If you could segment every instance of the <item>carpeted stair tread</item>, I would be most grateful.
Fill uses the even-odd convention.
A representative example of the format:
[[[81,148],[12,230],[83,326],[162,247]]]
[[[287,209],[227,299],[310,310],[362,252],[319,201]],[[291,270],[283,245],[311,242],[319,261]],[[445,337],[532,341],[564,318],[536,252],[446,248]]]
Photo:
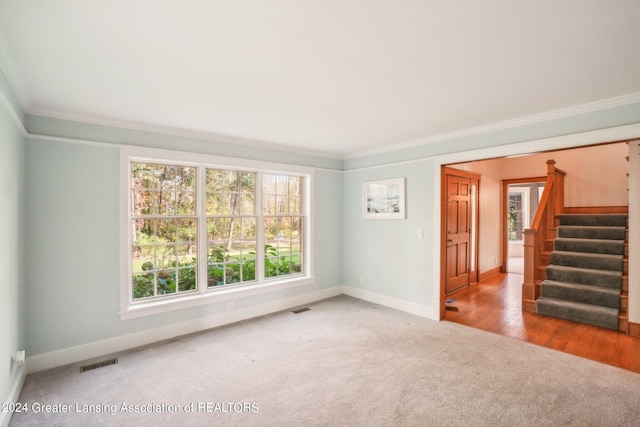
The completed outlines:
[[[555,265],[548,265],[546,269],[546,279],[555,281],[580,284],[600,286],[617,289],[621,289],[622,283],[622,271],[601,270]]]
[[[616,330],[618,329],[618,317],[619,311],[618,309],[589,304],[546,297],[541,297],[536,300],[536,309],[538,314],[550,316]]]
[[[626,236],[626,227],[606,226],[585,226],[563,225],[557,226],[557,237],[564,238],[596,239],[615,240],[625,240]]]
[[[557,299],[562,299],[572,301],[604,306],[619,309],[620,307],[620,291],[615,289],[590,285],[560,282],[548,280],[544,280],[541,285],[541,296]]]
[[[621,305],[620,297],[623,283],[624,259],[626,250],[625,245],[627,237],[627,214],[562,214],[556,216],[557,221],[556,234],[545,272],[546,278],[541,284],[541,296],[536,301],[536,311],[541,314],[613,329],[618,329],[618,318]]]
[[[598,254],[578,252],[558,251],[552,251],[550,258],[550,264],[564,266],[602,270],[622,271],[623,267],[623,255]]]
[[[627,223],[627,214],[594,214],[596,215],[588,214],[560,214],[556,216],[559,219],[560,225],[593,226],[613,226],[626,227]]]
[[[558,238],[554,240],[554,250],[574,252],[582,252],[602,254],[607,254],[624,255],[625,251],[625,242],[621,240],[593,239],[567,238]]]

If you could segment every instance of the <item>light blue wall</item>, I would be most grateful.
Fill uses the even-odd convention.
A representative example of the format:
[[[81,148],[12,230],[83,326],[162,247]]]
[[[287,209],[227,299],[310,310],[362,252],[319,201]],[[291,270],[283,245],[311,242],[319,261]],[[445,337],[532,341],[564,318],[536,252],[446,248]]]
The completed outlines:
[[[28,351],[32,356],[227,311],[225,302],[122,322],[119,317],[118,256],[118,143],[182,150],[311,166],[317,168],[315,203],[317,284],[310,288],[296,288],[264,296],[254,296],[234,302],[238,309],[307,292],[343,285],[424,307],[431,313],[437,312],[434,296],[438,287],[433,275],[439,262],[439,255],[434,247],[439,238],[435,216],[439,207],[434,205],[439,190],[434,179],[440,166],[432,159],[437,155],[520,142],[544,136],[553,136],[640,122],[640,104],[623,107],[436,144],[344,161],[277,151],[249,149],[228,144],[212,144],[208,142],[31,116],[27,116],[27,129],[33,134],[53,135],[61,138],[29,137],[27,153],[28,187],[27,209],[29,270],[28,275]],[[398,177],[405,177],[407,220],[366,220],[362,218],[362,182]],[[106,144],[75,143],[63,138],[108,142]],[[425,232],[423,240],[416,237],[419,228]]]
[[[432,167],[430,159],[402,164],[378,167],[364,170],[347,172],[344,177],[344,236],[343,240],[344,254],[344,285],[353,287],[428,307],[431,303],[431,285],[426,278],[432,270],[433,256],[433,239],[438,238],[431,226],[434,220],[433,215]],[[363,219],[362,198],[362,182],[405,177],[405,202],[406,220],[394,219],[385,220],[373,219]],[[421,228],[424,232],[424,239],[417,239],[417,230]]]
[[[533,124],[389,152],[349,159],[344,162],[344,246],[343,285],[374,293],[380,296],[398,299],[426,307],[425,312],[437,316],[439,303],[434,297],[439,294],[439,282],[434,273],[439,267],[440,255],[437,249],[440,233],[436,216],[440,207],[435,201],[440,193],[439,184],[434,178],[440,173],[440,159],[444,155],[494,147],[499,147],[546,138],[640,123],[640,103]],[[374,220],[362,218],[362,182],[402,177],[406,178],[406,220]],[[417,240],[416,233],[418,228],[424,228],[424,240]],[[533,143],[529,152],[536,152],[540,149]],[[457,161],[472,160],[461,155]],[[500,156],[499,152],[493,151],[492,156]]]
[[[81,123],[23,114],[4,77],[0,74],[0,90],[6,94],[0,119],[2,144],[0,163],[2,190],[2,223],[9,235],[8,256],[1,257],[3,274],[10,274],[0,285],[8,298],[0,302],[3,338],[0,359],[26,345],[28,356],[37,355],[225,312],[227,303],[213,304],[164,314],[123,321],[119,318],[119,256],[118,227],[119,185],[118,146],[128,144],[302,165],[317,168],[315,184],[316,284],[234,301],[238,309],[341,285],[435,309],[434,291],[439,285],[432,276],[440,260],[436,248],[439,235],[435,220],[439,207],[434,205],[439,190],[434,178],[440,168],[433,156],[481,148],[504,146],[520,142],[640,122],[640,104],[636,104],[386,153],[341,160],[271,149],[243,147],[231,144]],[[362,218],[362,182],[398,177],[406,178],[406,220],[366,220]],[[25,127],[32,136],[23,138],[12,116],[25,121]],[[13,381],[0,368],[0,394]],[[424,239],[415,237],[419,229],[424,230]]]
[[[28,353],[32,356],[145,330],[175,324],[226,311],[226,302],[130,320],[120,320],[119,311],[120,292],[119,275],[119,150],[116,144],[91,144],[31,136],[28,141],[27,152],[28,187],[27,210],[28,295],[29,313],[27,325]],[[267,302],[341,285],[342,176],[340,172],[319,169],[315,174],[316,192],[315,222],[317,231],[316,246],[316,284],[258,296],[235,300],[235,308],[240,309]],[[234,152],[237,158],[246,154],[240,147]],[[278,159],[282,162],[289,160],[285,154],[279,154]],[[183,149],[183,145],[177,142],[172,148]],[[97,131],[92,140],[100,139]],[[165,137],[160,146],[166,148]],[[146,137],[153,143],[153,136]]]
[[[119,151],[117,146],[106,147],[29,139],[27,147],[27,169],[29,173],[27,181],[27,250],[29,262],[27,295],[29,307],[27,329],[29,340],[27,350],[30,356],[103,338],[118,332],[119,315],[118,209],[119,205],[118,186]]]
[[[19,370],[14,368],[11,372],[9,360],[16,351],[24,349],[26,345],[25,318],[26,311],[25,300],[25,249],[24,245],[25,213],[25,140],[19,119],[22,113],[11,101],[12,94],[0,71],[0,146],[0,238],[2,242],[0,249],[0,401],[5,402],[12,387],[18,380]]]

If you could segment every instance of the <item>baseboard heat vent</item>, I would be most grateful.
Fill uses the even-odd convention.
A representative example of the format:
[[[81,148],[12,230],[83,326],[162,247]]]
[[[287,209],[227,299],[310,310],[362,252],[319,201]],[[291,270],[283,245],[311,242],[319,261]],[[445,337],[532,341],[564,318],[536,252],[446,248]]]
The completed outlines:
[[[292,309],[292,313],[297,314],[308,311],[311,309],[307,307],[302,307],[304,308],[300,308],[293,310]]]
[[[118,359],[116,358],[106,360],[102,361],[80,367],[80,373],[83,373],[88,371],[93,370],[107,366],[113,365],[118,363]]]

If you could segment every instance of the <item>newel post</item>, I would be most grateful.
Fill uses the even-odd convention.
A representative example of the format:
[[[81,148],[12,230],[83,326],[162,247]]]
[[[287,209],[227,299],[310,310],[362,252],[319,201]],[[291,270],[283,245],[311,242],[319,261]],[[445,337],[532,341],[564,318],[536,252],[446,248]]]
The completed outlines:
[[[564,213],[564,180],[566,172],[556,168],[555,165],[555,161],[550,159],[546,162],[547,166],[547,182],[551,181],[554,183],[551,195],[551,199],[549,216],[550,222],[548,226],[551,228],[555,226],[555,215]]]
[[[547,183],[554,183],[551,187],[550,200],[548,213],[546,219],[544,226],[548,228],[553,227],[556,212],[557,204],[556,202],[557,198],[556,175],[555,160],[550,159],[546,161],[547,167]]]
[[[535,301],[538,296],[535,282],[536,282],[535,272],[536,264],[535,260],[536,256],[536,250],[535,252],[537,232],[533,229],[524,229],[524,273],[522,289],[522,310],[528,312],[536,313]]]

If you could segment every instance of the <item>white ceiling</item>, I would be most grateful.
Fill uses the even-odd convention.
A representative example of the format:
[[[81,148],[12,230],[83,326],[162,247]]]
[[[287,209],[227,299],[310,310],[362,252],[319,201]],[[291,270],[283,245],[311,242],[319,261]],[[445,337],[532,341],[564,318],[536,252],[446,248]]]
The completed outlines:
[[[4,69],[27,113],[130,126],[158,127],[206,134],[212,139],[281,145],[341,157],[398,144],[405,144],[456,131],[640,92],[640,0],[320,0],[0,0],[0,34],[4,40]]]

